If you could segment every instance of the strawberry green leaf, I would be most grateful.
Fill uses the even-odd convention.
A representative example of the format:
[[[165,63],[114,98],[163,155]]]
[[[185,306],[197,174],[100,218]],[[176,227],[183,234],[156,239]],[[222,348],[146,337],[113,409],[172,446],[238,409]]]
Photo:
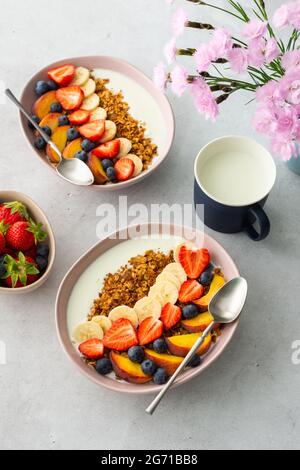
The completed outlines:
[[[16,201],[11,201],[13,202],[8,202],[3,204],[6,208],[10,209],[12,214],[18,213],[27,220],[29,219],[29,215],[26,207],[22,202]]]

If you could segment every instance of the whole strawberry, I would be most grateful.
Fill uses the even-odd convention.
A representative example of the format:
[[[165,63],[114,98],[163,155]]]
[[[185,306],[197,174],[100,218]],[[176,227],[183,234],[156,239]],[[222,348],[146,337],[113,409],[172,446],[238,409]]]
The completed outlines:
[[[2,278],[8,287],[14,288],[18,288],[27,286],[34,283],[38,278],[39,271],[33,259],[27,256],[20,252],[17,258],[14,258],[8,255],[5,256],[4,265],[6,269],[6,274]]]
[[[13,249],[22,251],[26,251],[31,249],[34,245],[45,240],[47,233],[43,231],[41,223],[36,224],[31,218],[29,221],[21,221],[17,222],[10,227],[7,232],[6,237],[6,241],[7,245]]]
[[[5,235],[9,226],[4,224],[4,223],[2,220],[0,223],[0,254],[1,254],[5,253],[6,243]]]
[[[22,203],[18,201],[12,201],[14,202],[9,202],[1,204],[0,207],[0,221],[2,221],[7,225],[12,225],[17,222],[26,220],[29,218],[26,206]]]

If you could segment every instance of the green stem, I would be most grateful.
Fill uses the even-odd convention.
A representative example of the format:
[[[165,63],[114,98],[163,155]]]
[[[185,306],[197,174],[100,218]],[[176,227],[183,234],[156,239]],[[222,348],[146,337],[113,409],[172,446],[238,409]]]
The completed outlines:
[[[206,2],[199,0],[186,0],[196,4],[210,7],[226,13],[231,15],[240,20],[244,21],[245,20],[238,15],[230,11],[223,8]]]

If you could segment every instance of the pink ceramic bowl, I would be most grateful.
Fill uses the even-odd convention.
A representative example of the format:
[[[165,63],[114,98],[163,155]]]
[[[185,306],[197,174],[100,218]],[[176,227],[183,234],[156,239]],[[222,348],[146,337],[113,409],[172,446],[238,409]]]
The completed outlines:
[[[70,336],[70,317],[68,313],[69,302],[76,285],[83,273],[100,257],[105,254],[108,250],[118,248],[118,245],[124,243],[124,235],[127,229],[113,239],[109,238],[102,240],[94,246],[75,263],[66,275],[59,289],[56,302],[56,322],[58,335],[62,346],[67,355],[80,371],[90,379],[96,383],[114,391],[125,393],[139,394],[154,393],[158,392],[161,387],[152,383],[138,385],[116,380],[112,378],[99,375],[96,371],[85,363],[72,343]],[[196,368],[185,370],[178,378],[173,386],[177,386],[182,384],[202,373],[208,367],[220,356],[229,343],[235,332],[239,322],[224,326],[222,334],[218,341],[211,349],[203,359],[202,365]],[[221,267],[227,281],[239,275],[238,269],[228,253],[224,249],[223,247],[212,238],[205,234],[204,235],[203,245],[210,251],[213,261]],[[178,235],[180,227],[163,225],[156,226],[150,223],[147,227],[156,233],[167,233],[171,235]],[[81,307],[77,305],[76,307],[81,316],[80,321],[84,320],[88,312],[82,312]],[[189,234],[187,238],[191,240],[191,235],[195,236],[195,231],[185,228],[185,234]],[[141,254],[137,249],[136,254]],[[86,293],[87,289],[82,290]],[[103,260],[101,257],[101,264]],[[92,299],[90,299],[92,305]]]
[[[36,81],[46,79],[48,70],[64,64],[71,63],[76,66],[83,66],[91,70],[96,69],[103,69],[113,74],[121,74],[130,88],[130,95],[135,101],[135,107],[143,112],[147,112],[149,102],[157,112],[152,112],[151,119],[153,130],[150,135],[158,146],[158,157],[154,159],[148,170],[144,171],[138,176],[127,181],[115,184],[97,185],[92,186],[92,190],[105,191],[110,191],[121,190],[142,181],[151,174],[158,169],[167,156],[170,150],[173,141],[175,128],[173,112],[169,102],[166,97],[145,74],[130,64],[120,59],[106,56],[90,56],[84,57],[67,58],[48,65],[36,73],[27,83],[22,93],[20,101],[27,110],[31,110],[34,102],[37,98],[34,89]],[[50,164],[44,151],[40,151],[36,149],[33,143],[34,139],[34,134],[28,127],[26,118],[20,113],[21,126],[27,141],[38,158],[47,165],[50,170],[54,171],[54,167]],[[143,121],[143,116],[139,116],[137,112],[135,118]],[[126,98],[126,85],[123,90]],[[134,91],[134,86],[136,86],[136,97]],[[129,99],[127,104],[131,105]],[[103,75],[105,78],[105,71]]]
[[[19,201],[25,204],[30,214],[36,222],[41,222],[45,230],[48,234],[48,237],[46,241],[49,245],[49,260],[47,269],[41,277],[33,284],[23,287],[13,289],[8,287],[0,287],[0,294],[15,295],[29,293],[37,289],[43,285],[49,277],[53,267],[55,259],[55,240],[51,225],[41,208],[30,198],[26,195],[20,192],[14,191],[0,191],[0,203],[14,201]]]

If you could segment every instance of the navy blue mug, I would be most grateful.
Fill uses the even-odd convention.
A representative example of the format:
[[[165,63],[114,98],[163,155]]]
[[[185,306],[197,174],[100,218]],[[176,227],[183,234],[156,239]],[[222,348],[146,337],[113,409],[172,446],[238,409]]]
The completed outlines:
[[[194,187],[194,201],[197,213],[203,220],[206,226],[223,233],[234,233],[246,231],[250,238],[256,241],[265,239],[270,231],[270,221],[264,209],[268,196],[276,181],[276,166],[271,155],[262,145],[251,139],[240,136],[226,136],[212,141],[201,150],[196,159],[194,169],[195,178]]]

